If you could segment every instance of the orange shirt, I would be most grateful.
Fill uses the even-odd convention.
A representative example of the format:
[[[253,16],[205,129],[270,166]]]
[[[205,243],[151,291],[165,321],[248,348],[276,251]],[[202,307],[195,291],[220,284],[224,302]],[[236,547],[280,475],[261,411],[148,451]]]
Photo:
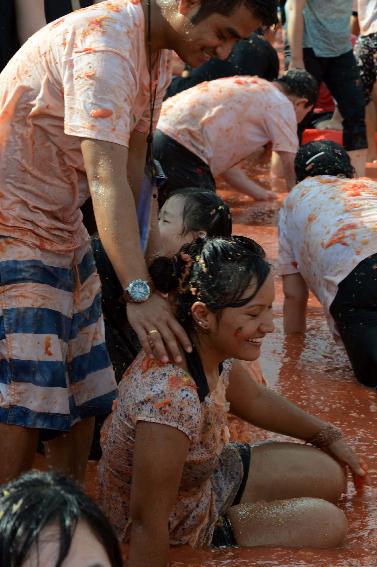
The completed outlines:
[[[144,36],[144,17],[141,5],[127,0],[116,0],[103,2],[73,13],[50,24],[32,36],[9,63],[0,76],[0,235],[12,236],[41,248],[62,252],[80,247],[88,238],[79,208],[90,195],[80,145],[80,138],[90,138],[112,142],[128,147],[130,135],[134,130],[145,133],[149,131],[149,76]],[[165,90],[170,81],[170,53],[162,50],[155,78],[158,82],[154,117],[157,121]]]

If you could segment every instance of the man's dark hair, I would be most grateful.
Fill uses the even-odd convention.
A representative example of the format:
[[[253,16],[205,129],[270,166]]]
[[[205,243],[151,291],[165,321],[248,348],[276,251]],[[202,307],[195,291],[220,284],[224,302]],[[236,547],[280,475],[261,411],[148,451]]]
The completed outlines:
[[[312,177],[322,175],[337,176],[353,178],[355,171],[353,167],[349,156],[346,150],[338,144],[329,140],[321,140],[307,143],[300,147],[296,155],[295,162],[295,170],[297,182],[301,181],[307,177]]]
[[[288,71],[278,79],[275,81],[283,87],[285,94],[305,98],[308,100],[307,107],[314,106],[318,98],[319,92],[319,83],[310,73],[303,69],[293,69]]]
[[[225,16],[229,15],[239,7],[245,5],[250,11],[256,19],[260,20],[262,25],[269,27],[277,23],[277,0],[202,0],[199,10],[192,19],[192,23],[196,24],[203,20],[213,13],[218,13]]]

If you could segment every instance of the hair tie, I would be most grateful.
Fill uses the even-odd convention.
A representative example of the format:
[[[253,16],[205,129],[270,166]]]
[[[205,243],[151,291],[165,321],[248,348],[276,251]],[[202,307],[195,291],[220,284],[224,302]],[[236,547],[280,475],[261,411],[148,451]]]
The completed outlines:
[[[309,164],[317,158],[325,154],[325,152],[323,151],[321,152],[320,152],[316,154],[310,158],[305,162],[305,165],[307,165]]]

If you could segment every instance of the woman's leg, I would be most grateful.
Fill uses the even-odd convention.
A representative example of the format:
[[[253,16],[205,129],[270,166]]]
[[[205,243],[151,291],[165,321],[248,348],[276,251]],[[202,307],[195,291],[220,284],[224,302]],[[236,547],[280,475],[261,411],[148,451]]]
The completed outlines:
[[[233,534],[238,545],[248,547],[264,546],[285,547],[307,547],[326,548],[340,546],[343,542],[347,532],[347,521],[343,512],[334,505],[324,500],[312,498],[296,498],[298,499],[281,500],[270,502],[260,502],[253,504],[241,504],[232,508],[228,514],[232,527]]]
[[[231,508],[228,514],[236,541],[242,546],[278,546],[299,547],[303,546],[320,547],[330,547],[339,545],[346,535],[347,523],[343,512],[331,503],[338,500],[345,488],[345,477],[342,467],[328,455],[313,447],[290,443],[266,443],[252,449],[249,473],[240,504]]]
[[[319,498],[336,503],[345,489],[345,476],[342,467],[331,457],[317,448],[296,443],[282,442],[262,444],[252,449],[251,460],[248,477],[240,503],[245,503],[305,497],[314,498]]]

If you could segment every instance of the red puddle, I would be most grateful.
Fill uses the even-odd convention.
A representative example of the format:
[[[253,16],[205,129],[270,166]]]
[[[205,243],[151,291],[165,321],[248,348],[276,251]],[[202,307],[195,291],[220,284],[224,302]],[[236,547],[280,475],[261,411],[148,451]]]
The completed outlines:
[[[282,330],[282,293],[280,280],[276,277],[275,325],[277,330],[266,339],[262,352],[261,362],[268,384],[307,410],[342,427],[346,437],[365,461],[369,471],[369,484],[362,493],[356,494],[351,481],[341,505],[349,520],[349,535],[344,547],[333,550],[293,550],[264,548],[221,550],[193,550],[187,547],[172,550],[170,564],[174,567],[202,566],[235,567],[257,566],[264,567],[375,567],[377,563],[377,454],[376,427],[377,409],[377,393],[360,386],[355,380],[344,352],[333,341],[326,324],[320,305],[314,297],[310,297],[308,313],[308,330],[305,337],[298,336],[285,340]],[[279,204],[285,195],[281,194],[277,203],[255,203],[247,197],[232,191],[219,181],[220,193],[232,207],[234,218],[234,232],[250,236],[263,245],[272,262],[277,257],[277,232],[276,223]],[[264,432],[233,419],[230,430],[241,441],[252,441],[256,439],[284,439],[274,434]],[[91,462],[88,467],[87,490],[95,498],[97,493],[96,464]],[[253,170],[253,177],[267,187],[267,175],[266,161]]]

